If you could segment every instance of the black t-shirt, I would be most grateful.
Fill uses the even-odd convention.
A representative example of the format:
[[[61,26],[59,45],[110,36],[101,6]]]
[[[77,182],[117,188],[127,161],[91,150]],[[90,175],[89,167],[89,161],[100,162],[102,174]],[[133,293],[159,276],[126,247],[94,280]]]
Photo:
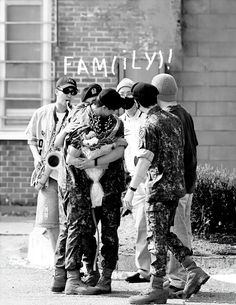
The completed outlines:
[[[186,189],[187,193],[193,193],[193,192],[195,185],[196,179],[197,157],[197,151],[196,146],[197,148],[198,142],[197,137],[195,132],[193,120],[190,114],[180,105],[176,105],[174,106],[169,106],[168,108],[170,112],[178,117],[181,121],[183,126],[184,132],[185,143],[184,148],[184,162],[185,174],[184,172]]]

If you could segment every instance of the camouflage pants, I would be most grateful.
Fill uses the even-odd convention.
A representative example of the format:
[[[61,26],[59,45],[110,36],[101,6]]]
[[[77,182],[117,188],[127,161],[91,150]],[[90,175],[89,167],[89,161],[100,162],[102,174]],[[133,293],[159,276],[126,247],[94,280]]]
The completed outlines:
[[[84,192],[83,196],[79,193],[75,187],[63,193],[64,199],[64,211],[66,215],[66,220],[62,226],[58,240],[55,256],[55,266],[59,268],[64,268],[68,270],[79,270],[82,266],[82,257],[84,254],[86,264],[93,264],[97,247],[95,237],[94,237],[96,230],[92,214],[91,202],[89,196],[89,192]],[[115,269],[118,256],[118,236],[117,232],[120,222],[120,210],[121,198],[120,194],[112,194],[104,196],[102,206],[94,209],[97,224],[101,219],[102,231],[102,237],[101,237],[103,245],[101,249],[101,253],[103,257],[102,266],[104,268]]]
[[[174,233],[170,232],[170,228],[174,222],[175,213],[178,201],[171,201],[169,202],[157,202],[153,208],[147,207],[147,231],[148,249],[151,254],[151,273],[158,277],[163,277],[166,275],[167,251],[170,250],[178,261],[181,262],[183,261],[185,257],[192,254],[189,248],[185,247],[182,243]]]

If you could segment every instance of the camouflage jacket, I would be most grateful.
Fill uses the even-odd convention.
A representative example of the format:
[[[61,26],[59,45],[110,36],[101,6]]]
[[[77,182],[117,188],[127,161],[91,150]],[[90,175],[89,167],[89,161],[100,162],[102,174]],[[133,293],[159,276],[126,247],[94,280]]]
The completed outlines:
[[[182,124],[178,117],[163,110],[157,105],[149,110],[145,123],[140,130],[139,149],[138,157],[144,157],[150,160],[151,164],[148,170],[147,176],[147,199],[150,208],[155,208],[155,202],[161,202],[175,200],[184,196],[185,192],[184,173],[184,141]]]
[[[78,149],[81,143],[80,138],[85,129],[89,127],[89,129],[95,132],[99,138],[99,133],[103,135],[103,137],[109,136],[109,133],[112,133],[118,119],[119,123],[120,121],[119,127],[116,133],[116,138],[124,138],[124,126],[122,121],[116,116],[112,115],[106,118],[104,118],[94,115],[90,107],[83,107],[77,111],[75,116],[71,119],[78,124],[79,128],[75,131],[70,134],[69,135],[66,141],[67,146],[72,145]],[[123,159],[118,159],[117,161],[111,162],[103,175],[100,180],[105,195],[109,195],[113,193],[122,193],[125,189],[125,183],[124,170]],[[76,180],[79,181],[80,185],[91,184],[91,180],[85,173],[85,171],[82,171],[72,166],[71,166]],[[107,133],[103,130],[107,129],[103,126],[108,126]]]

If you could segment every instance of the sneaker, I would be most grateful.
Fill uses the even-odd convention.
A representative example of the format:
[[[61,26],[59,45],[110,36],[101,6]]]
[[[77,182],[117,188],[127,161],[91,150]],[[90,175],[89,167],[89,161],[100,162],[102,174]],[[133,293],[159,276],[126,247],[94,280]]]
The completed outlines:
[[[141,277],[140,273],[135,273],[135,274],[126,278],[125,281],[127,281],[129,283],[137,283],[146,282],[150,282],[150,280],[146,278],[142,277]]]

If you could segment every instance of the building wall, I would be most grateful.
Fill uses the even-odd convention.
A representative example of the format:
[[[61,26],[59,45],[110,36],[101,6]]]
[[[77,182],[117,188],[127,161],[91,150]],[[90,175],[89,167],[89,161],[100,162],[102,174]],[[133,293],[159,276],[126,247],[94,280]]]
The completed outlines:
[[[24,140],[0,140],[0,177],[1,181],[0,186],[0,203],[4,205],[9,205],[17,203],[23,205],[32,205],[36,204],[36,193],[33,188],[30,187],[30,179],[33,168],[33,160],[30,152],[28,146]]]
[[[80,90],[90,82],[99,82],[105,87],[115,87],[120,77],[121,66],[124,62],[123,58],[127,56],[127,61],[132,59],[132,53],[135,49],[137,59],[147,60],[145,56],[145,51],[151,56],[154,52],[163,51],[164,62],[168,61],[168,49],[173,48],[173,56],[170,66],[170,72],[175,76],[179,86],[179,101],[189,110],[193,117],[199,141],[198,157],[201,164],[207,162],[217,166],[222,165],[231,169],[236,167],[236,100],[236,62],[235,58],[236,38],[235,34],[236,22],[236,2],[232,0],[158,0],[125,0],[121,1],[111,0],[58,0],[58,32],[53,34],[59,39],[53,46],[52,51],[56,66],[56,79],[64,73],[64,58],[69,56],[68,74],[77,79]],[[26,141],[10,141],[0,141],[0,154],[1,186],[0,199],[2,203],[36,204],[36,192],[29,186],[31,173],[33,169],[33,160]],[[104,68],[92,75],[92,63],[95,56],[101,62],[102,58],[106,58],[108,76],[104,77]],[[113,74],[111,67],[114,56],[121,57],[115,62]],[[182,19],[179,13],[182,1]],[[79,61],[82,73],[78,74]],[[158,57],[156,64],[161,64]],[[85,66],[81,65],[82,58]]]
[[[95,81],[101,83],[106,87],[111,86],[116,86],[119,78],[118,65],[123,65],[123,58],[132,59],[133,50],[136,52],[136,58],[145,60],[145,51],[152,57],[153,51],[158,53],[161,49],[165,62],[168,58],[168,53],[170,48],[181,48],[181,35],[179,27],[180,16],[180,0],[170,1],[172,0],[137,0],[125,0],[121,1],[111,0],[79,0],[81,1],[72,0],[68,1],[58,0],[58,42],[57,46],[54,50],[54,54],[56,59],[56,71],[57,77],[63,73],[65,57],[69,57],[68,62],[67,73],[74,76],[77,79],[79,88],[83,88],[87,84]],[[93,62],[95,56],[101,64],[102,59],[106,59],[107,77],[104,76],[104,69],[99,72],[96,68],[95,75],[93,75]],[[111,69],[114,56],[116,56],[114,74]],[[164,22],[167,17],[168,23]],[[158,72],[158,66],[155,71]]]
[[[199,141],[198,158],[201,163],[210,163],[218,167],[222,166],[231,169],[236,167],[236,56],[236,1],[232,0],[189,0],[183,2],[183,41],[182,66],[175,69],[175,75],[181,88],[180,97],[184,106],[189,109],[193,116]]]

